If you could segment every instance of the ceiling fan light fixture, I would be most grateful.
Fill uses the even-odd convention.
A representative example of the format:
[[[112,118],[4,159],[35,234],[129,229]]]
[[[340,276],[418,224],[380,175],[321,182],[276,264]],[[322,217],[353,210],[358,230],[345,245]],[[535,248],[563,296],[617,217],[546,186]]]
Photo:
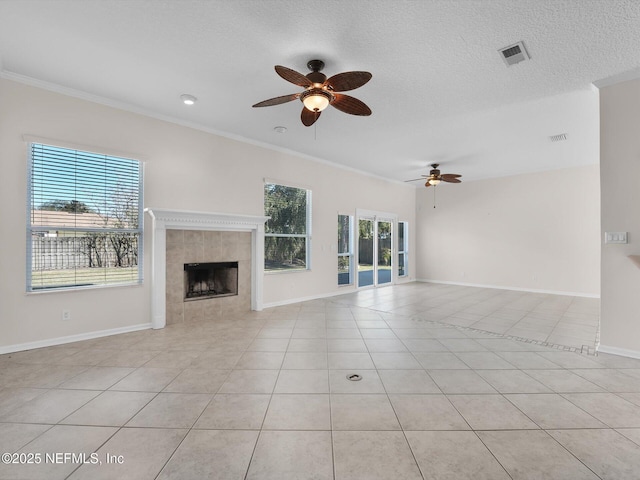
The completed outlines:
[[[429,179],[428,182],[429,184],[434,186],[438,185],[441,181],[440,179],[432,178],[433,179]]]
[[[326,108],[327,108],[330,103],[331,99],[331,95],[323,90],[319,89],[313,89],[305,91],[301,96],[301,99],[305,107],[309,110],[313,112],[320,112]]]

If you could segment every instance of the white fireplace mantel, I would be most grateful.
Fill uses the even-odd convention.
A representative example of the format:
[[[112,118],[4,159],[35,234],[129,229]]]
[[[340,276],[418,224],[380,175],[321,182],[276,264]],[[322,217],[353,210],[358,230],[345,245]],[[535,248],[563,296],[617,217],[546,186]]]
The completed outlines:
[[[152,303],[151,307],[152,321],[152,328],[157,329],[164,328],[166,324],[166,229],[225,231],[236,231],[251,232],[252,244],[251,273],[251,310],[262,310],[264,259],[264,223],[270,217],[173,210],[165,209],[146,208],[145,212],[149,214],[152,221]]]

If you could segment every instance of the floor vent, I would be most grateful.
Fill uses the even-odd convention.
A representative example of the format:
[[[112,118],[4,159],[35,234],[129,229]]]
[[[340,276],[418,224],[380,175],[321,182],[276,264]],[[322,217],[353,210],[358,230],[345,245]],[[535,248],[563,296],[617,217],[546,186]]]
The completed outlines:
[[[518,43],[508,46],[499,50],[500,54],[507,66],[511,66],[523,61],[530,59],[530,58],[524,46],[523,42],[518,42]]]

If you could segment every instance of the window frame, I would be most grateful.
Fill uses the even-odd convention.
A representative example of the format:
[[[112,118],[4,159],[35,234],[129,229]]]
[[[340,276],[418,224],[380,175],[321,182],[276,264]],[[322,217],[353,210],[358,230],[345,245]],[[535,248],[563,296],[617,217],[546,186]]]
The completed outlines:
[[[27,145],[27,163],[26,234],[26,269],[25,288],[27,294],[38,294],[119,287],[141,286],[144,282],[144,161],[136,155],[117,152],[107,152],[108,149],[95,148],[28,136],[23,137]],[[34,149],[36,145],[63,150],[72,150],[78,153],[107,158],[116,158],[136,162],[138,166],[137,201],[138,224],[137,228],[105,228],[81,226],[76,227],[49,225],[32,225],[31,217],[35,206],[33,201],[34,183],[33,167],[34,159]],[[137,247],[136,251],[137,273],[135,280],[109,283],[81,284],[67,284],[38,287],[33,287],[33,232],[44,232],[51,231],[53,226],[57,232],[75,233],[82,232],[110,234],[115,233],[132,233],[137,235]]]
[[[355,277],[354,272],[355,263],[354,236],[354,216],[352,215],[338,213],[338,226],[340,223],[340,217],[347,217],[349,227],[347,243],[348,243],[348,252],[340,252],[340,243],[338,240],[337,251],[338,262],[341,257],[349,257],[348,282],[342,284],[338,282],[338,287],[353,286]],[[339,269],[337,274],[340,275]]]
[[[408,221],[398,221],[398,253],[397,251],[398,259],[398,278],[403,278],[408,277],[408,255],[409,251],[408,244]],[[403,235],[402,242],[400,240],[400,225],[402,224]],[[404,273],[400,274],[400,266],[403,265]],[[400,263],[400,257],[403,256],[404,262]]]
[[[312,225],[312,190],[307,187],[293,184],[277,180],[267,179],[265,177],[263,185],[263,211],[265,216],[269,216],[266,210],[266,185],[272,185],[303,190],[306,192],[305,200],[306,204],[305,219],[305,234],[288,234],[267,232],[266,227],[264,232],[265,240],[269,237],[276,238],[303,238],[305,241],[305,267],[301,268],[279,269],[267,268],[266,241],[265,242],[265,256],[264,273],[269,275],[274,274],[299,273],[311,270],[311,263]]]

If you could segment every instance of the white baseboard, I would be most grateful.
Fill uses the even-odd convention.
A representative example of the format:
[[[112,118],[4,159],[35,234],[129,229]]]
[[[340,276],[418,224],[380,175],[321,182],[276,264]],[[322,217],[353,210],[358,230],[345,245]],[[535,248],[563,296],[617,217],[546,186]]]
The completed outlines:
[[[273,302],[263,303],[263,308],[269,308],[288,305],[302,302],[315,300],[320,299],[333,297],[342,295],[355,293],[359,290],[355,289],[350,289],[349,291],[343,291],[333,292],[322,294],[305,297],[296,298]]]
[[[344,295],[356,293],[363,290],[363,288],[359,288],[354,285],[343,285],[339,291],[298,298],[284,300],[275,302],[263,303],[263,308],[270,308],[279,306],[283,306],[296,303]],[[404,277],[395,283],[387,286],[398,286],[416,282],[411,278],[408,279]],[[364,289],[369,289],[374,287],[364,287]],[[386,288],[386,286],[380,288]]]
[[[148,329],[152,328],[151,323],[142,324],[97,331],[43,340],[32,342],[4,346],[0,346],[0,354],[10,353],[38,348],[46,347],[70,343],[85,340],[93,339],[102,337]]]
[[[616,347],[613,347],[600,344],[597,348],[598,352],[616,355],[638,359],[640,359],[640,351],[633,350]]]
[[[503,290],[518,291],[533,293],[539,293],[557,295],[582,297],[587,298],[600,298],[600,294],[590,294],[582,292],[570,292],[540,289],[535,289],[516,287],[470,283],[462,282],[448,281],[429,279],[416,279],[417,282],[433,283],[440,284],[486,288],[499,289]]]

